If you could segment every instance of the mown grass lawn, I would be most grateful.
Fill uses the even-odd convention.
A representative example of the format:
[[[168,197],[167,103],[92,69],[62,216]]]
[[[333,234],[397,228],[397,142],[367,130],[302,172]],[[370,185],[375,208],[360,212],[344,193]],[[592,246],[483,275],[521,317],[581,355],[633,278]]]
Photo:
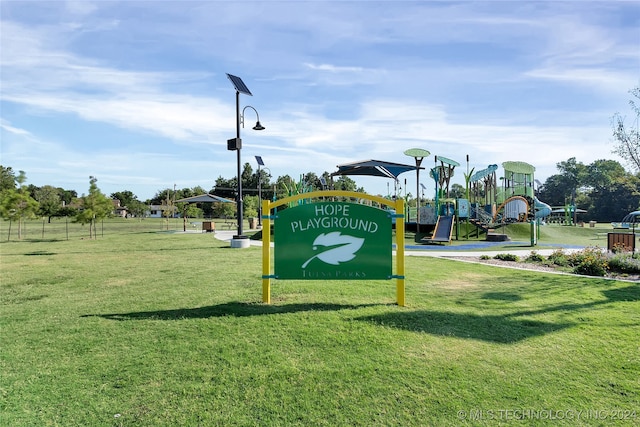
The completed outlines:
[[[521,425],[640,425],[640,284],[528,272],[425,257],[406,257],[407,307],[395,306],[395,281],[274,281],[271,306],[261,304],[261,249],[232,249],[211,235],[150,232],[106,235],[95,240],[12,241],[1,243],[0,328],[0,426],[29,426],[362,425],[508,425],[518,418]]]

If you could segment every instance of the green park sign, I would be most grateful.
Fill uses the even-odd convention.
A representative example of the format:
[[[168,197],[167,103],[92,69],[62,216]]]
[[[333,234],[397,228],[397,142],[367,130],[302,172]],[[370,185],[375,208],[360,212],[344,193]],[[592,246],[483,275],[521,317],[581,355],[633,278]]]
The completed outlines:
[[[392,220],[390,211],[362,204],[343,202],[318,202],[298,205],[279,211],[274,222],[274,238],[275,242],[274,269],[275,277],[281,279],[324,280],[359,280],[388,279],[392,277]]]
[[[271,279],[316,280],[367,280],[396,279],[396,297],[398,306],[405,306],[404,223],[404,199],[393,200],[358,192],[338,190],[324,190],[293,195],[274,201],[262,200],[262,302],[271,304]],[[395,220],[395,272],[392,272],[393,256],[393,224]]]

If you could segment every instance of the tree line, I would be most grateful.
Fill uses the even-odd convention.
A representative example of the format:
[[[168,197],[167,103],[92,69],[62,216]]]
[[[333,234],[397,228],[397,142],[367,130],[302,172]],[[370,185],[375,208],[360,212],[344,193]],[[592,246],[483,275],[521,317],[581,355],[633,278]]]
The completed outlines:
[[[90,234],[94,235],[96,222],[113,214],[115,207],[113,200],[117,199],[126,210],[129,216],[142,217],[151,205],[160,206],[165,217],[176,216],[192,218],[235,218],[236,203],[181,203],[176,201],[186,198],[208,193],[235,200],[237,178],[225,178],[219,175],[210,191],[198,186],[190,188],[159,190],[152,198],[141,202],[131,190],[116,191],[108,197],[102,193],[98,187],[96,177],[90,177],[88,193],[79,197],[75,191],[47,185],[40,187],[26,184],[26,174],[22,170],[16,175],[12,168],[0,165],[0,213],[3,219],[17,223],[19,235],[21,221],[28,218],[73,217],[76,222],[90,225]],[[618,221],[631,211],[640,209],[640,172],[635,174],[626,170],[618,161],[604,159],[585,164],[573,157],[557,164],[558,173],[547,178],[543,184],[537,188],[536,195],[542,201],[552,206],[573,205],[578,208],[586,210],[588,219],[600,222]],[[260,199],[279,199],[293,194],[324,189],[331,183],[331,178],[326,171],[320,177],[312,172],[302,175],[296,180],[287,175],[281,176],[274,181],[268,172],[261,168],[259,176],[249,163],[245,163],[242,174],[243,184],[244,216],[248,218],[258,216]],[[350,177],[342,176],[332,182],[333,189],[364,192]],[[454,198],[463,198],[466,190],[462,185],[453,184],[450,196]],[[417,199],[407,192],[405,196],[408,206],[415,206]]]
[[[588,219],[600,222],[620,221],[629,212],[640,209],[640,173],[634,174],[625,170],[619,162],[612,160],[597,160],[587,165],[577,161],[575,157],[557,164],[558,174],[550,176],[538,190],[538,198],[548,204],[554,206],[560,206],[573,205],[578,208],[586,210]]]
[[[161,210],[163,217],[204,218],[235,218],[236,203],[185,203],[178,200],[209,193],[235,200],[237,179],[218,177],[213,188],[208,191],[199,186],[179,189],[166,188],[157,192],[152,198],[142,201],[129,189],[111,193],[108,198],[98,187],[96,177],[90,176],[88,193],[79,197],[76,191],[48,185],[40,187],[26,183],[27,177],[25,171],[20,171],[16,174],[12,168],[0,165],[0,217],[17,225],[18,238],[21,238],[23,220],[37,217],[51,219],[57,217],[72,217],[76,223],[89,224],[90,237],[94,237],[96,225],[100,220],[113,215],[118,206],[114,201],[119,201],[119,207],[126,209],[127,217],[143,217],[155,205]],[[275,182],[271,182],[272,176],[263,169],[255,173],[249,163],[245,163],[242,175],[243,185],[244,217],[249,218],[258,216],[260,199],[258,193],[264,199],[281,198],[290,195],[324,188],[322,180],[331,181],[327,171],[322,175],[322,179],[312,172],[302,175],[296,180],[287,175],[278,177]],[[361,188],[356,188],[356,182],[347,177],[340,177],[333,184],[335,189],[355,191],[365,191]]]

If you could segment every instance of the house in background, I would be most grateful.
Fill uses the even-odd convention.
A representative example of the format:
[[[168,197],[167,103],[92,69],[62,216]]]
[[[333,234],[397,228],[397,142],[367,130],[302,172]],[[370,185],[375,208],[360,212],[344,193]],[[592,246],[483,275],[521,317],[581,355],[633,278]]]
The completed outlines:
[[[162,214],[165,212],[172,212],[168,217],[175,218],[179,217],[176,206],[166,205],[149,205],[147,210],[145,212],[144,216],[150,218],[161,218],[166,217]]]
[[[114,206],[114,209],[113,214],[120,217],[125,218],[127,217],[128,213],[127,207],[125,207],[121,206],[121,203],[119,199],[112,199],[112,202]]]

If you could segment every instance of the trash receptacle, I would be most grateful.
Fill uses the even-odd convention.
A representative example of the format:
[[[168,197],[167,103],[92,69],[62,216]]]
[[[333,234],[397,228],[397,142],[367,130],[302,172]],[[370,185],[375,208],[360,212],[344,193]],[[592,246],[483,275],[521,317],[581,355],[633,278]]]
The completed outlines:
[[[618,250],[622,250],[627,251],[632,253],[635,252],[635,233],[623,233],[611,232],[607,234],[608,237],[607,250],[613,252]]]
[[[257,218],[249,218],[249,228],[252,229],[256,229],[257,227]]]

